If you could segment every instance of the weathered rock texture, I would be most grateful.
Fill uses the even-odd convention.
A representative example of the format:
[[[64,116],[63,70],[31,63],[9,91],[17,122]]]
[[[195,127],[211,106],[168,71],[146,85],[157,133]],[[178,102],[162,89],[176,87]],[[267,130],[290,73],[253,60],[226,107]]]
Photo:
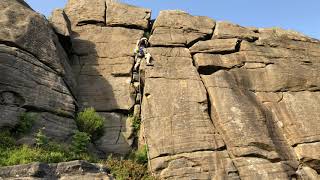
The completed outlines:
[[[298,33],[279,29],[261,29],[247,28],[225,22],[215,22],[203,17],[194,17],[178,11],[162,11],[154,24],[150,40],[153,47],[149,48],[154,60],[154,67],[145,67],[144,72],[144,93],[142,107],[142,118],[145,129],[144,133],[149,149],[151,170],[164,179],[289,179],[293,178],[314,179],[319,178],[319,139],[320,107],[319,92],[320,82],[319,75],[320,42],[302,35]],[[190,31],[183,31],[185,26]],[[176,23],[171,25],[167,21]],[[207,26],[207,31],[202,30]],[[193,36],[195,31],[198,36]]]
[[[83,161],[72,161],[70,162],[66,162],[54,164],[36,163],[6,167],[0,168],[0,179],[41,179],[48,179],[71,180],[77,180],[82,179],[86,180],[97,179],[106,180],[110,180],[115,179],[107,173],[105,168],[102,168],[102,165],[96,164],[91,164],[87,162]]]
[[[45,132],[58,140],[67,141],[76,127],[72,120],[76,108],[94,107],[105,119],[105,135],[94,143],[101,152],[124,155],[130,151],[134,142],[132,123],[128,116],[134,109],[134,114],[141,117],[143,122],[140,137],[140,144],[146,143],[148,147],[149,166],[153,173],[164,179],[319,179],[320,164],[320,41],[307,37],[296,32],[274,28],[270,29],[247,28],[227,22],[216,22],[208,17],[192,16],[184,12],[175,10],[161,12],[150,28],[150,10],[104,0],[69,0],[65,9],[55,11],[50,23],[63,44],[69,38],[72,52],[67,49],[70,61],[46,20],[20,1],[4,0],[0,3],[0,37],[0,104],[1,116],[0,127],[14,127],[18,122],[19,114],[30,111],[37,112],[41,118],[34,127],[50,126]],[[141,66],[141,78],[132,72],[135,42],[145,34],[150,33],[150,49],[153,66],[146,66],[144,61]],[[142,104],[139,97],[138,89],[142,96]],[[28,141],[28,136],[21,140]]]
[[[185,12],[176,10],[169,10],[167,11],[161,11],[158,17],[154,23],[152,30],[152,35],[150,38],[150,43],[154,46],[181,46],[190,45],[200,39],[205,39],[206,37],[211,35],[215,26],[215,21],[207,17],[192,16]]]
[[[46,135],[62,142],[68,140],[76,128],[73,118],[75,111],[75,99],[73,95],[76,87],[71,68],[68,62],[68,59],[56,36],[48,22],[43,16],[35,12],[22,1],[14,0],[5,0],[0,2],[0,73],[0,106],[1,112],[0,129],[5,128],[12,128],[17,125],[23,112],[40,112],[41,116],[35,123],[37,124],[33,132],[37,132],[39,128],[47,127]]]
[[[95,1],[87,0],[81,1],[69,1],[64,11],[71,26],[71,33],[70,37],[72,45],[72,67],[78,86],[76,93],[79,109],[87,107],[93,107],[105,117],[105,134],[95,143],[98,149],[106,153],[112,153],[124,155],[131,151],[134,137],[133,136],[132,123],[127,116],[134,108],[136,96],[136,91],[132,84],[132,70],[134,63],[134,50],[136,43],[144,35],[144,30],[148,29],[151,14],[151,10],[114,2],[102,0]]]

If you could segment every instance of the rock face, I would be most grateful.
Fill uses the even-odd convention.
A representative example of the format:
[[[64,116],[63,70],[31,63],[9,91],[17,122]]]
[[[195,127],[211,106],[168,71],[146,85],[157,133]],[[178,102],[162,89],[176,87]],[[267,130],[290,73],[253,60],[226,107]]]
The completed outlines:
[[[200,21],[194,22],[194,17],[175,11],[163,11],[155,22],[150,39],[152,46],[163,46],[149,48],[154,60],[154,66],[144,68],[144,93],[142,107],[142,119],[144,123],[144,132],[149,150],[151,168],[156,174],[165,179],[289,179],[294,178],[317,179],[319,171],[319,127],[319,68],[320,42],[297,33],[278,29],[261,29],[247,28],[225,22],[217,22],[214,32],[208,31],[206,35],[189,41],[182,38],[189,37],[181,29],[177,30],[176,27],[209,27],[214,27],[214,23],[207,21]],[[159,25],[164,19],[175,22],[174,26]]]
[[[162,179],[319,179],[320,169],[320,72],[320,41],[295,32],[274,28],[268,29],[248,28],[227,22],[217,22],[207,17],[193,16],[178,10],[162,11],[152,25],[150,19],[151,10],[105,0],[69,0],[65,9],[54,11],[51,21],[52,28],[44,18],[30,9],[26,4],[18,0],[3,0],[0,4],[0,38],[0,128],[16,126],[22,112],[36,112],[40,117],[32,131],[45,127],[45,133],[58,141],[68,141],[76,128],[73,120],[75,111],[87,107],[94,107],[105,119],[105,134],[94,143],[97,149],[107,154],[111,153],[123,156],[129,152],[135,144],[132,118],[127,117],[131,112],[142,120],[139,143],[147,145],[150,170]],[[147,50],[151,53],[153,66],[148,66],[142,61],[140,73],[133,73],[135,43],[146,34],[150,34],[150,46]],[[0,169],[1,177],[12,177],[18,174],[27,174],[26,178],[35,177],[33,170],[45,167],[44,173],[50,171],[52,176],[58,177],[57,169],[66,165],[41,165],[25,165],[25,170]],[[71,45],[67,55],[53,32],[53,28],[63,44],[69,38]],[[110,178],[106,174],[100,175],[85,170],[85,178]],[[59,178],[63,179],[82,178],[79,174],[62,173]],[[29,140],[27,136],[18,141],[24,142]]]
[[[75,83],[67,57],[51,27],[46,19],[42,16],[34,11],[22,1],[14,0],[5,0],[0,2],[0,22],[1,26],[0,33],[0,110],[1,118],[0,129],[5,128],[11,128],[17,125],[23,112],[41,112],[41,118],[35,123],[39,125],[35,127],[34,132],[37,132],[42,126],[46,126],[48,130],[46,134],[49,138],[54,138],[62,142],[67,140],[73,132],[77,129],[73,120],[75,109],[75,100],[73,95],[75,87]],[[69,126],[64,126],[65,124],[73,124]]]
[[[96,1],[85,0],[81,1],[69,1],[64,11],[71,25],[71,33],[70,38],[72,45],[72,67],[78,86],[76,93],[77,100],[80,109],[88,107],[93,107],[105,117],[105,134],[95,143],[98,149],[106,153],[111,153],[124,155],[131,151],[134,137],[132,135],[132,123],[128,117],[129,113],[133,110],[135,103],[136,95],[136,91],[132,83],[132,70],[134,63],[134,50],[136,43],[144,35],[144,30],[148,28],[151,14],[151,10],[114,2],[102,0]]]
[[[127,26],[146,26],[147,24],[142,25],[140,20],[133,21],[128,19],[123,25],[125,27],[117,27],[101,26],[97,24],[88,23],[81,26],[72,26],[72,32],[71,39],[74,53],[73,62],[73,66],[79,86],[78,89],[78,95],[80,106],[87,107],[93,107],[98,111],[127,110],[131,109],[134,104],[134,90],[131,85],[131,70],[134,64],[133,51],[135,47],[136,41],[140,39],[143,35],[144,31],[139,29],[125,28]],[[114,3],[103,5],[104,11],[107,6],[107,18],[112,20],[107,21],[107,25],[114,25],[121,22],[115,21],[118,19],[125,19],[127,14],[113,14],[112,11],[121,11],[126,6]],[[141,12],[142,14],[148,10],[128,6],[127,11],[131,13]],[[70,1],[65,11],[66,11],[71,20],[71,24],[76,24],[68,13],[69,9],[73,9]],[[85,22],[89,22],[92,17],[85,19],[85,12],[81,20]],[[100,4],[96,4],[97,8],[101,8]],[[142,20],[147,22],[148,19]],[[75,2],[75,6],[79,4]],[[83,15],[80,12],[79,16]]]
[[[69,21],[63,9],[55,9],[52,13],[52,15],[50,19],[50,21],[56,33],[65,36],[70,36],[71,32],[71,26]]]
[[[154,46],[182,46],[189,45],[199,40],[211,35],[215,26],[215,21],[207,17],[196,16],[192,16],[185,12],[176,10],[170,10],[166,11],[161,11],[158,17],[154,23],[152,30],[152,35],[150,38],[150,43]]]
[[[96,143],[96,145],[98,149],[103,151],[104,152],[115,153],[124,156],[129,152],[130,152],[133,144],[134,139],[133,134],[132,120],[125,115],[124,115],[120,113],[100,113],[105,119],[104,134]]]
[[[117,26],[132,27],[136,28],[147,29],[149,26],[149,22],[151,15],[151,10],[149,9],[144,9],[137,7],[119,3],[117,3],[111,1],[111,2],[107,3],[106,16],[106,24],[109,26]]]

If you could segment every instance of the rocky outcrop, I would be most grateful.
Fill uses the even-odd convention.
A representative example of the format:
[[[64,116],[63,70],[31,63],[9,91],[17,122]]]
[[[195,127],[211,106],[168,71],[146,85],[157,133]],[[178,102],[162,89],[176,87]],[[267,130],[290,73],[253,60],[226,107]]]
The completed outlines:
[[[98,112],[104,116],[106,120],[105,125],[105,134],[95,143],[98,149],[106,153],[111,153],[124,155],[131,151],[134,138],[133,135],[132,124],[128,115],[133,111],[136,100],[136,90],[132,84],[132,70],[134,63],[134,50],[136,43],[144,35],[144,30],[148,29],[151,14],[151,10],[114,2],[102,0],[96,1],[82,0],[84,1],[69,1],[64,11],[71,25],[71,33],[70,38],[72,45],[72,67],[78,86],[76,93],[80,110],[86,107],[93,107]]]
[[[206,37],[211,35],[215,26],[215,21],[207,17],[196,16],[192,16],[185,12],[176,10],[168,10],[166,11],[161,11],[159,15],[153,25],[152,30],[152,35],[150,38],[150,42],[152,46],[182,46],[191,45],[195,42]]]
[[[106,25],[109,26],[116,26],[129,27],[141,29],[148,29],[149,27],[149,22],[151,15],[151,10],[149,9],[144,9],[142,8],[129,5],[120,3],[117,3],[112,1],[107,4],[106,15]]]
[[[73,94],[76,87],[72,72],[67,57],[56,36],[48,22],[43,16],[35,12],[22,1],[14,0],[5,0],[1,1],[0,12],[1,16],[0,21],[1,28],[0,31],[0,70],[1,74],[0,79],[0,97],[1,119],[0,128],[12,128],[17,125],[23,112],[37,112],[41,113],[41,118],[36,122],[39,126],[35,126],[34,133],[43,126],[48,127],[48,137],[63,141],[67,140],[76,128],[73,119],[76,107],[76,102]],[[73,126],[61,127],[66,124],[73,124]]]
[[[208,112],[208,104],[205,88],[196,69],[193,65],[190,53],[187,48],[165,48],[150,48],[150,51],[153,56],[154,62],[154,67],[147,67],[145,70],[145,78],[144,97],[142,105],[142,117],[150,156],[152,169],[162,173],[158,174],[164,178],[180,178],[184,177],[188,179],[195,177],[203,177],[210,178],[209,174],[214,173],[215,169],[210,168],[216,164],[206,160],[202,163],[201,159],[204,154],[207,158],[217,156],[221,156],[216,154],[215,150],[221,149],[223,154],[222,157],[229,158],[227,153],[223,150],[225,145],[220,135],[211,122]],[[218,169],[222,177],[228,177],[227,169],[221,168],[222,169]],[[232,168],[232,162],[227,168]]]
[[[213,38],[218,39],[228,39],[237,38],[242,40],[253,41],[257,40],[259,37],[257,30],[253,29],[249,29],[238,25],[227,22],[221,21],[217,23],[214,31]]]
[[[175,11],[163,11],[155,22],[150,39],[152,46],[163,46],[149,48],[154,60],[154,67],[145,67],[144,93],[142,107],[142,118],[144,123],[145,135],[150,152],[151,169],[158,175],[165,179],[258,179],[287,179],[299,177],[308,178],[317,177],[319,158],[317,151],[320,131],[316,128],[319,124],[318,90],[319,91],[318,65],[320,42],[297,33],[278,29],[263,29],[247,28],[225,22],[218,22],[216,26],[208,21],[200,20],[193,22],[194,17]],[[161,34],[157,29],[162,31],[163,26],[157,24],[167,13],[171,15],[170,21],[175,22],[168,32],[173,31],[174,27],[185,27],[188,22],[190,27],[210,27],[215,29],[204,36],[194,39],[191,44],[181,40],[172,42],[185,34],[181,31],[175,34],[170,33],[171,38],[167,38],[168,33]]]
[[[72,161],[70,162],[66,162],[54,164],[36,163],[32,163],[30,164],[13,166],[0,168],[0,179],[4,178],[5,179],[53,179],[66,180],[87,179],[97,179],[110,180],[115,179],[107,173],[107,169],[103,168],[102,165],[96,164],[91,164],[87,162],[83,161]]]
[[[52,15],[49,20],[50,20],[51,24],[52,24],[53,28],[56,33],[66,37],[70,36],[71,32],[71,25],[69,19],[67,18],[65,13],[63,9],[55,9],[52,13]]]
[[[319,128],[320,106],[320,82],[319,75],[320,41],[308,37],[296,32],[279,29],[248,28],[227,22],[217,22],[207,17],[193,16],[179,10],[161,11],[158,18],[152,24],[150,20],[150,10],[107,0],[69,0],[65,9],[55,11],[51,19],[51,25],[41,16],[33,11],[23,2],[17,0],[11,1],[5,0],[0,3],[0,26],[0,49],[1,68],[0,85],[0,128],[13,127],[18,123],[20,114],[24,112],[36,112],[40,118],[36,123],[32,132],[43,127],[46,134],[54,139],[67,142],[76,128],[73,118],[77,108],[94,107],[105,119],[105,134],[94,143],[96,148],[106,154],[112,153],[123,156],[129,152],[136,143],[130,112],[143,119],[138,144],[147,145],[150,171],[163,179],[318,179],[320,171],[320,132]],[[147,34],[151,35],[149,52],[151,53],[153,66],[148,66],[142,61],[139,74],[132,72],[134,61],[134,48],[137,40]],[[59,165],[41,165],[50,176],[67,179],[80,178],[80,174],[56,173]],[[10,177],[17,176],[10,166],[7,170],[0,170],[1,176]],[[40,165],[26,165],[21,175],[28,175],[29,170],[39,169]],[[101,177],[96,172],[85,171],[85,178]],[[27,136],[19,142],[30,141]],[[103,174],[102,177],[108,179],[109,175]],[[58,40],[64,44],[62,48]],[[54,34],[52,28],[58,35]]]

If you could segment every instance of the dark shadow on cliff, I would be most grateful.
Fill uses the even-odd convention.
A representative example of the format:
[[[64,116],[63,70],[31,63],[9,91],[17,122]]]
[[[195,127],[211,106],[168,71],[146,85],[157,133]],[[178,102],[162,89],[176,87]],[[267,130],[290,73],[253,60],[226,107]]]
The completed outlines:
[[[105,122],[104,135],[99,139],[94,142],[95,146],[99,152],[95,152],[103,158],[106,158],[108,154],[113,154],[117,155],[117,152],[107,152],[109,148],[117,151],[117,147],[125,146],[126,141],[118,141],[125,138],[123,134],[128,128],[126,123],[121,118],[117,118],[117,114],[121,114],[125,116],[129,114],[129,110],[121,110],[117,103],[117,100],[114,94],[114,89],[107,79],[110,78],[116,78],[107,70],[109,65],[103,65],[102,61],[112,60],[107,58],[100,58],[96,50],[96,44],[90,41],[77,39],[74,41],[71,61],[71,65],[75,76],[78,88],[76,94],[79,106],[78,111],[80,111],[88,107],[92,107],[106,119]],[[75,50],[74,48],[81,48],[81,54],[79,54],[79,49]],[[79,34],[73,33],[73,36],[79,37]],[[130,144],[126,145],[130,148]],[[117,113],[112,115],[111,113]],[[104,115],[106,113],[109,115]]]

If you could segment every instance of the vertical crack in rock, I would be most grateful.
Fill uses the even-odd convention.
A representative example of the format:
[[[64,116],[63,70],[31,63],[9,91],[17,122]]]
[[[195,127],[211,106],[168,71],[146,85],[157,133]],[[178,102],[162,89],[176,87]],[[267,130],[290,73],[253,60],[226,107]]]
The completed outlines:
[[[216,126],[214,122],[214,118],[216,118],[212,116],[212,112],[214,111],[212,108],[212,106],[209,93],[205,84],[201,76],[201,71],[198,70],[198,74],[200,78],[204,88],[205,88],[207,99],[208,112],[207,112],[209,117],[210,117],[211,122],[213,125],[216,130],[217,128],[218,133],[221,134],[220,130]],[[239,172],[236,166],[235,166],[233,161],[232,162],[233,157],[232,152],[231,154],[229,150],[228,149],[226,144],[221,150],[217,149],[217,151],[226,151],[228,155],[231,159],[232,163],[235,169],[230,172],[234,178],[236,178],[241,179],[239,175]],[[193,64],[195,68],[197,68],[194,63],[195,61],[193,57]],[[224,139],[223,135],[222,138],[223,139]],[[224,140],[223,140],[224,142],[226,141]],[[214,112],[213,114],[215,114]]]
[[[148,144],[150,152],[152,171],[163,178],[167,179],[183,177],[201,177],[209,179],[216,177],[239,177],[232,172],[237,172],[228,154],[225,149],[225,145],[220,135],[216,130],[211,120],[208,112],[207,95],[205,88],[195,67],[189,50],[185,47],[191,42],[199,40],[203,40],[211,37],[214,24],[206,18],[195,17],[191,17],[185,13],[178,11],[163,11],[156,20],[153,27],[153,32],[150,38],[151,46],[150,51],[154,61],[154,67],[144,67],[145,76],[144,91],[144,95],[142,103],[142,117],[148,139]],[[161,19],[169,14],[182,18],[186,25],[206,21],[206,23],[197,25],[201,32],[207,32],[207,36],[194,30],[175,32],[175,27],[170,29],[167,35],[161,36],[167,31],[166,26],[172,26]],[[195,36],[193,40],[186,39],[186,32],[191,36]],[[176,24],[178,31],[181,27]]]

